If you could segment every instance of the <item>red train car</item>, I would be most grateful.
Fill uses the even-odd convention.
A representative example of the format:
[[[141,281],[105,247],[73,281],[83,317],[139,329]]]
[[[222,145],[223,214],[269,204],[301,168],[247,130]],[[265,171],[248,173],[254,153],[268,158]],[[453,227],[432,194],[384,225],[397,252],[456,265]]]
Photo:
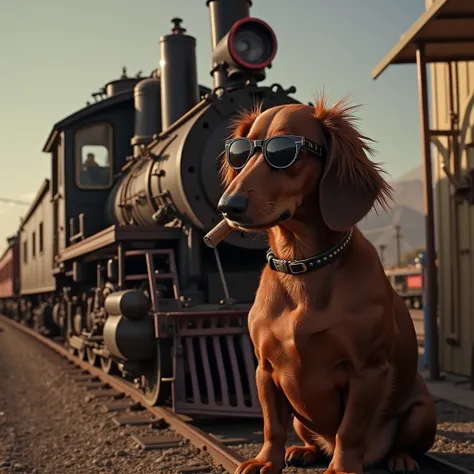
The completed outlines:
[[[417,309],[421,309],[423,305],[423,286],[422,269],[414,266],[402,268],[385,269],[385,272],[395,291],[403,298],[409,308]]]
[[[15,317],[17,313],[18,302],[18,298],[20,287],[20,267],[19,244],[18,236],[16,235],[7,239],[8,245],[0,259],[0,313],[5,314],[11,317]]]

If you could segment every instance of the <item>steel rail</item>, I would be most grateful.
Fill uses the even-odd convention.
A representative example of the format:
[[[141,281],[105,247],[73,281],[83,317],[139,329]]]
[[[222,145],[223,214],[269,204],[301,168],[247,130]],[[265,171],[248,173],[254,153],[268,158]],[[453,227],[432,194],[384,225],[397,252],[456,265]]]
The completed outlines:
[[[95,367],[73,355],[65,348],[53,340],[49,339],[30,328],[0,314],[0,321],[27,334],[77,365],[113,388],[124,393],[137,402],[156,417],[164,419],[172,429],[182,436],[186,438],[195,446],[209,454],[217,465],[221,465],[228,473],[233,473],[244,458],[200,429],[182,420],[180,416],[172,412],[167,408],[148,405],[143,395],[126,381],[105,373],[100,368]],[[474,471],[456,465],[439,457],[435,454],[430,453],[423,455],[420,461],[421,468],[426,467],[436,470],[437,474],[474,474]]]
[[[53,340],[49,339],[30,328],[11,319],[3,315],[0,315],[0,321],[27,334],[56,352],[118,391],[122,392],[140,404],[157,418],[162,418],[175,431],[182,436],[186,438],[195,446],[209,454],[217,465],[221,465],[227,472],[233,473],[237,467],[244,459],[236,453],[228,448],[223,444],[200,429],[182,420],[180,416],[163,407],[151,406],[147,405],[146,400],[140,392],[131,386],[125,381],[105,373],[100,368],[95,367],[73,355],[66,349]]]
[[[436,454],[429,453],[424,455],[422,461],[422,467],[428,467],[435,470],[440,474],[473,474],[474,472],[473,470],[467,469],[456,465],[446,460],[442,459]]]

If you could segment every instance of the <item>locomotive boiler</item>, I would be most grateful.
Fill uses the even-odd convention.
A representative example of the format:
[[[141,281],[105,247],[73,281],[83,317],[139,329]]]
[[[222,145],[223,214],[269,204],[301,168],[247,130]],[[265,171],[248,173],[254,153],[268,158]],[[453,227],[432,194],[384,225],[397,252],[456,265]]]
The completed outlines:
[[[280,104],[299,103],[289,95],[296,89],[261,85],[277,51],[277,39],[271,27],[260,19],[250,17],[251,0],[208,0],[212,42],[212,90],[197,83],[195,38],[187,34],[179,18],[174,19],[171,33],[160,38],[160,67],[147,78],[122,76],[94,94],[95,102],[55,124],[43,151],[51,153],[52,177],[46,180],[19,230],[20,289],[16,297],[17,309],[12,315],[51,336],[62,337],[69,349],[109,372],[122,374],[141,388],[149,404],[170,404],[176,412],[214,415],[257,416],[261,415],[254,380],[255,360],[247,328],[247,317],[265,261],[266,239],[232,232],[216,250],[203,245],[203,235],[221,220],[216,206],[223,191],[218,176],[225,140],[229,135],[231,122],[241,110],[260,104],[263,110]]]

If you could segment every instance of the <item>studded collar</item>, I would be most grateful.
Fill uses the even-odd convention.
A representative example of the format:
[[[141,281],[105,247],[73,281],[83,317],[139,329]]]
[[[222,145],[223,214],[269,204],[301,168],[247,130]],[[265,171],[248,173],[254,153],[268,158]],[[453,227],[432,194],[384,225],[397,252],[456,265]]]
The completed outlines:
[[[303,274],[320,268],[330,263],[336,259],[348,245],[353,235],[353,229],[352,229],[346,233],[339,243],[330,249],[322,253],[307,259],[299,260],[283,260],[277,258],[270,248],[267,252],[266,258],[270,268],[275,271],[281,272],[287,274]]]

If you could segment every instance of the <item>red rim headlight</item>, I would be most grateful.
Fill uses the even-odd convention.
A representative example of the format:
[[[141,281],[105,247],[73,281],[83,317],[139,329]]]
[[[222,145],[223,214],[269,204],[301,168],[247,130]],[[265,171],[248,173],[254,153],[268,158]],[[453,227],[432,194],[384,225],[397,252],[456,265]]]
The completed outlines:
[[[269,66],[276,54],[277,50],[277,41],[275,33],[268,24],[259,19],[247,17],[236,22],[231,28],[228,35],[228,48],[233,60],[240,66],[250,69],[261,69]]]

